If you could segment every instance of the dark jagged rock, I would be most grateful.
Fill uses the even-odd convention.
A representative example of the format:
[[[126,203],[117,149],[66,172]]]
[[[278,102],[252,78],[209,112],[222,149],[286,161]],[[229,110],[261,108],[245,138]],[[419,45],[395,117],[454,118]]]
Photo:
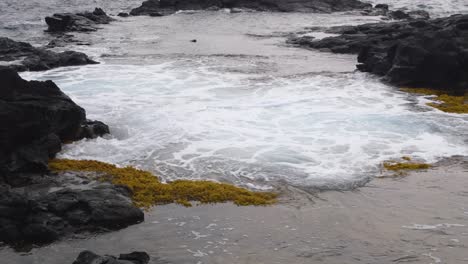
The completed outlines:
[[[48,168],[48,160],[61,150],[62,142],[78,140],[84,138],[92,138],[108,133],[109,129],[103,122],[86,120],[85,110],[77,105],[51,81],[24,81],[12,68],[0,67],[0,153],[0,242],[16,245],[31,243],[48,243],[77,232],[102,231],[121,228],[143,221],[144,215],[142,211],[134,206],[130,199],[131,193],[127,188],[92,180],[78,173],[70,174],[50,175]]]
[[[118,257],[112,256],[107,255],[103,256],[98,255],[93,252],[89,251],[82,251],[77,258],[72,264],[97,264],[101,263],[114,264],[146,264],[150,261],[150,256],[145,252],[134,252],[127,254],[122,254]]]
[[[347,11],[367,8],[372,5],[356,0],[314,0],[316,1],[305,0],[221,0],[147,0],[139,7],[134,9],[129,13],[132,15],[149,15],[153,13],[170,14],[180,10],[208,10],[224,8],[239,8],[260,11],[287,12],[316,12],[325,13],[343,11]]]
[[[372,6],[364,9],[361,13],[362,15],[371,16],[384,16],[384,19],[403,20],[429,19],[430,19],[430,14],[426,11],[422,10],[418,10],[406,12],[403,10],[390,10],[388,4],[378,4],[373,7]]]
[[[46,17],[45,20],[48,26],[48,32],[61,32],[74,31],[85,32],[94,31],[98,30],[98,25],[103,24],[107,24],[114,20],[114,19],[110,17],[100,8],[96,8],[93,12],[87,12],[74,14],[70,13],[57,13],[50,17]]]
[[[79,135],[78,134],[78,138],[94,138],[102,136],[110,133],[109,127],[105,124],[103,122],[99,121],[86,120],[81,126],[81,131]]]
[[[387,16],[391,19],[400,20],[410,20],[425,19],[429,19],[430,17],[429,13],[423,10],[419,10],[415,11],[405,12],[402,10],[395,10],[397,11],[392,11],[388,12]]]
[[[68,34],[58,34],[60,35],[56,35],[54,39],[49,42],[46,46],[46,48],[50,48],[63,47],[67,46],[71,44],[76,45],[84,45],[88,46],[92,44],[91,43],[84,41],[76,39],[74,35]]]
[[[5,37],[0,37],[0,61],[3,61],[3,64],[19,71],[37,71],[48,70],[54,68],[66,66],[73,66],[91,64],[97,64],[97,62],[93,61],[84,53],[72,51],[67,51],[58,53],[42,48],[38,48],[34,47],[28,43],[22,42],[17,42]]]
[[[373,73],[380,76],[384,76],[390,83],[401,86],[422,87],[439,89],[462,94],[468,87],[468,15],[456,15],[451,17],[428,20],[419,20],[404,22],[369,24],[331,28],[327,32],[342,34],[335,37],[330,37],[319,40],[301,37],[291,38],[288,42],[304,47],[339,53],[358,53],[359,70]]]
[[[129,14],[125,12],[120,12],[120,14],[119,12],[117,16],[122,17],[129,17]]]
[[[0,174],[5,177],[10,174],[23,172],[42,173],[46,172],[48,159],[54,156],[61,148],[61,142],[77,140],[86,137],[93,137],[104,134],[109,131],[107,126],[100,122],[94,122],[87,121],[84,109],[78,106],[51,81],[40,82],[36,81],[25,81],[12,69],[0,67],[0,83],[2,84],[0,92],[0,123],[4,125],[0,126]]]
[[[80,177],[76,175],[58,175],[50,176],[36,177],[33,183],[19,188],[11,188],[0,184],[0,241],[16,246],[28,244],[41,244],[53,242],[64,236],[68,236],[80,232],[100,232],[122,228],[144,221],[144,215],[142,211],[134,206],[129,198],[129,190],[109,184],[91,181],[85,176]],[[75,190],[74,186],[81,186]]]

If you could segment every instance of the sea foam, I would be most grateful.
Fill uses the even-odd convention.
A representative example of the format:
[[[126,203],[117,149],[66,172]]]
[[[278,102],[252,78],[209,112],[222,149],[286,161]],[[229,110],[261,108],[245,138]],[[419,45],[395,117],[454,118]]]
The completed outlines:
[[[24,73],[25,78],[52,79],[80,105],[86,109],[89,118],[101,120],[110,124],[112,136],[77,142],[65,146],[60,156],[64,158],[93,159],[124,165],[131,164],[154,172],[166,180],[185,178],[225,180],[250,186],[268,187],[271,182],[284,181],[295,185],[331,188],[344,188],[359,184],[369,177],[378,174],[379,166],[384,160],[412,155],[432,163],[441,157],[468,154],[464,131],[468,131],[468,121],[466,116],[447,114],[425,106],[423,99],[397,91],[364,73],[315,74],[287,77],[256,78],[252,75],[219,71],[200,62],[191,61],[184,64],[179,61],[143,66],[102,65],[60,69],[42,73]]]

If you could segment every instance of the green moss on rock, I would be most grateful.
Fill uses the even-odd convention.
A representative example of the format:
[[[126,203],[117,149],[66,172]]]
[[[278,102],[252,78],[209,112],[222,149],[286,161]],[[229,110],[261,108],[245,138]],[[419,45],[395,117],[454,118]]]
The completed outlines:
[[[255,192],[229,184],[206,181],[177,180],[169,183],[161,183],[157,177],[148,171],[140,170],[129,166],[121,168],[111,164],[92,160],[82,160],[54,159],[49,162],[50,169],[57,172],[66,171],[77,171],[94,172],[100,174],[100,179],[114,184],[127,186],[132,190],[133,194],[132,198],[136,206],[144,208],[148,208],[154,205],[176,203],[187,207],[192,206],[192,201],[203,203],[214,203],[231,202],[241,206],[253,205],[258,206],[270,205],[276,202],[277,194],[270,192]]]

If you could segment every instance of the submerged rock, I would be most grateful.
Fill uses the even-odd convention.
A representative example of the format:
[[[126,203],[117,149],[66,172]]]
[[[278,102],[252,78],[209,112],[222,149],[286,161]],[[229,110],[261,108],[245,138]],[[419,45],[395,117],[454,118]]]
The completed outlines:
[[[170,14],[180,10],[209,10],[227,8],[235,8],[248,9],[258,11],[289,12],[316,12],[325,13],[343,11],[347,11],[367,8],[372,5],[356,0],[317,0],[313,1],[307,0],[263,0],[261,1],[253,0],[184,0],[180,1],[170,0],[147,0],[139,7],[134,9],[129,13],[132,15],[149,15],[153,13]]]
[[[89,251],[82,251],[77,258],[72,264],[96,264],[100,263],[117,264],[146,264],[150,261],[150,256],[145,252],[134,252],[127,254],[122,254],[118,257],[112,256],[107,255],[103,256],[98,255],[93,252]]]
[[[0,62],[4,65],[19,71],[37,71],[48,70],[54,68],[66,66],[73,66],[91,64],[97,64],[97,62],[93,61],[84,53],[72,51],[67,51],[58,53],[42,48],[38,48],[34,47],[28,43],[14,41],[8,38],[0,37]]]
[[[103,24],[107,24],[114,20],[114,19],[110,17],[100,8],[96,8],[93,12],[87,12],[74,14],[70,13],[57,13],[52,16],[44,18],[48,26],[48,32],[60,32],[75,31],[84,32],[95,31],[98,29],[98,25]]]
[[[121,17],[128,17],[129,15],[129,14],[125,12],[122,12],[118,13],[118,16]]]
[[[367,24],[356,26],[350,26],[331,28],[327,32],[342,35],[317,40],[301,37],[291,38],[288,42],[299,46],[337,53],[359,53],[357,68],[362,71],[384,76],[386,80],[393,84],[401,86],[420,87],[432,88],[462,94],[468,89],[468,15],[455,15],[450,17],[430,20],[419,20],[390,23]]]

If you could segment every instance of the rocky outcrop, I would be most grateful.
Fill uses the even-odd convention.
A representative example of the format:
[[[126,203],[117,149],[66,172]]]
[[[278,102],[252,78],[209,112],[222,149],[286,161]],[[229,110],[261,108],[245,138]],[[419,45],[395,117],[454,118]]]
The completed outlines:
[[[114,19],[110,17],[100,8],[96,8],[93,12],[87,12],[74,14],[70,13],[57,13],[52,16],[44,18],[48,26],[48,32],[64,32],[71,31],[86,32],[95,31],[99,29],[99,25],[103,24],[107,24],[114,20]]]
[[[47,171],[48,160],[61,150],[61,142],[73,141],[88,137],[96,137],[109,132],[108,127],[102,123],[87,121],[84,109],[78,106],[51,81],[40,82],[23,80],[14,70],[3,67],[0,71],[0,82],[2,86],[0,93],[0,123],[4,125],[0,126],[0,172],[4,178],[8,178],[13,173],[43,173]]]
[[[331,28],[325,31],[341,35],[318,40],[314,40],[311,36],[290,38],[289,43],[295,44],[304,47],[337,53],[359,53],[357,69],[382,76],[391,83],[400,86],[433,88],[461,94],[465,92],[468,88],[468,15],[455,15],[450,17],[430,20],[419,20],[403,22],[372,24]]]
[[[0,185],[0,240],[13,246],[21,246],[33,243],[39,245],[55,241],[64,236],[70,236],[77,233],[98,232],[119,229],[144,221],[144,213],[132,204],[129,191],[125,188],[89,180],[89,176],[81,176],[74,174],[62,175],[35,177],[32,182],[26,186],[14,188],[4,185]]]
[[[42,48],[38,48],[34,47],[28,43],[22,42],[17,42],[5,37],[0,37],[0,62],[4,65],[19,71],[37,71],[48,70],[54,68],[68,66],[73,66],[91,64],[97,64],[97,62],[93,61],[84,53],[72,51],[67,51],[58,53]]]
[[[145,252],[134,252],[127,254],[120,254],[119,257],[111,256],[107,255],[103,256],[98,255],[90,251],[82,251],[77,258],[72,264],[97,264],[101,263],[116,264],[146,264],[150,261],[150,256]]]
[[[129,13],[132,15],[143,15],[166,14],[174,13],[179,10],[210,10],[224,8],[247,9],[259,11],[288,12],[316,12],[325,13],[343,11],[347,11],[367,8],[372,5],[356,0],[314,0],[316,1],[305,0],[221,0],[147,0],[139,7],[134,9]]]
[[[26,243],[48,243],[67,235],[76,233],[102,231],[121,228],[143,221],[144,213],[132,204],[130,189],[95,180],[89,175],[80,175],[80,173],[53,175],[48,170],[48,160],[61,150],[62,142],[73,141],[85,138],[92,138],[109,133],[109,128],[103,122],[87,120],[84,109],[77,105],[51,81],[25,81],[12,69],[0,66],[0,81],[2,85],[0,91],[0,130],[0,241],[13,245],[20,245]]]
[[[390,10],[388,4],[378,4],[372,7],[366,8],[361,12],[362,15],[373,16],[383,16],[387,19],[400,20],[408,20],[425,19],[429,19],[430,15],[427,11],[421,10],[417,10],[406,12],[402,10]]]

